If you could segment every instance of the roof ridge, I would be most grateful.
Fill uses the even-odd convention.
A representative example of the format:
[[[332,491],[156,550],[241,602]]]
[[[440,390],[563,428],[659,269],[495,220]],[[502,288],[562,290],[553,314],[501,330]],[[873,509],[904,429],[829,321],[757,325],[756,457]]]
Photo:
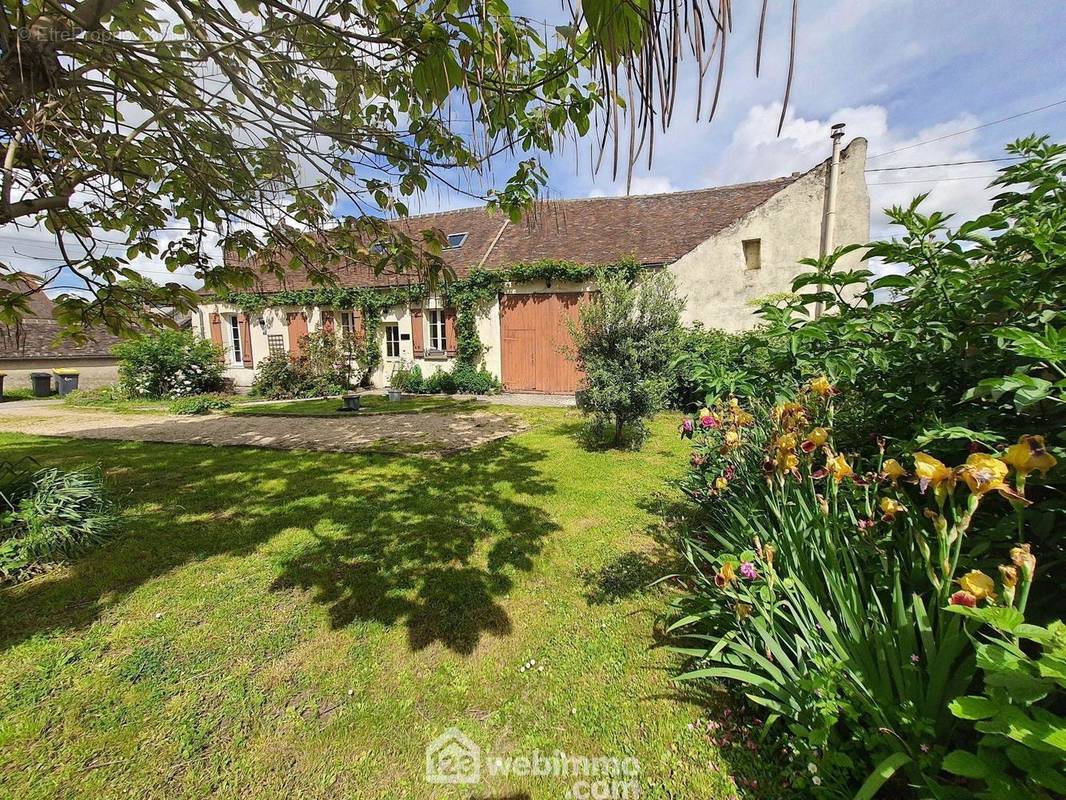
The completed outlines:
[[[793,183],[806,173],[801,172],[790,175],[760,180],[666,192],[622,195],[610,195],[563,198],[542,198],[547,203],[571,203],[595,201],[617,201],[658,197],[659,198],[733,189],[740,189],[779,183]],[[384,218],[389,222],[402,222],[423,218],[482,211],[495,214],[484,206],[469,206],[463,208],[417,214],[404,217]]]

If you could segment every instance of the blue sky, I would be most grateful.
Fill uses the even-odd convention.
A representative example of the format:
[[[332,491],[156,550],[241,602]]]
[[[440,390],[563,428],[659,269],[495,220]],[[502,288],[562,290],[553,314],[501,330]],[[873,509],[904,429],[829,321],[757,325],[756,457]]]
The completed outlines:
[[[634,193],[669,191],[761,179],[809,168],[828,154],[828,128],[832,122],[847,122],[847,137],[866,136],[871,156],[994,121],[1066,99],[1066,63],[1061,36],[1066,27],[1066,2],[1019,0],[1011,3],[899,0],[844,0],[800,3],[796,73],[788,118],[781,138],[775,135],[785,77],[790,1],[771,0],[762,77],[754,78],[758,2],[734,4],[734,34],[730,43],[723,95],[714,121],[695,121],[695,85],[692,61],[688,61],[671,130],[657,138],[655,160],[650,170],[641,165],[635,172]],[[924,191],[932,192],[928,205],[968,216],[982,212],[990,194],[985,187],[996,164],[980,164],[961,167],[869,174],[874,236],[890,233],[880,209]],[[1066,141],[1066,102],[1053,108],[869,161],[871,169],[1001,157],[1004,143],[1034,131]],[[571,144],[545,160],[550,174],[549,194],[556,199],[625,192],[624,177],[612,182],[609,168],[591,175],[589,141],[576,148]],[[0,230],[0,260],[39,273],[55,253],[44,231],[15,232],[8,225]],[[412,213],[472,205],[471,200],[434,189],[411,204]],[[561,23],[564,14],[557,0],[513,2],[514,13]],[[509,174],[509,160],[503,158],[475,189],[503,183]],[[158,281],[167,279],[159,264],[142,261],[137,265]]]
[[[866,136],[871,156],[970,128],[1066,99],[1066,61],[1061,36],[1066,27],[1066,4],[1059,2],[976,3],[893,0],[847,0],[800,3],[795,77],[788,120],[780,138],[775,135],[786,70],[790,2],[771,2],[761,78],[754,78],[758,2],[734,4],[734,35],[730,42],[724,91],[714,121],[695,121],[695,84],[690,67],[670,130],[658,138],[653,166],[635,170],[634,193],[668,191],[765,178],[807,168],[828,155],[828,127],[836,121],[847,122],[847,138]],[[874,235],[889,232],[880,209],[930,190],[929,205],[967,215],[979,213],[987,204],[986,177],[995,171],[996,164],[869,174]],[[1038,113],[869,161],[870,169],[1002,157],[1004,144],[1033,131],[1066,140],[1066,103]],[[572,145],[547,159],[552,196],[567,197],[625,193],[624,176],[613,182],[608,168],[592,176],[587,142],[576,152]],[[560,19],[555,2],[513,4],[514,11],[536,18]],[[470,204],[461,198],[432,193],[420,203],[423,210]],[[507,175],[507,162],[496,164],[497,180]]]

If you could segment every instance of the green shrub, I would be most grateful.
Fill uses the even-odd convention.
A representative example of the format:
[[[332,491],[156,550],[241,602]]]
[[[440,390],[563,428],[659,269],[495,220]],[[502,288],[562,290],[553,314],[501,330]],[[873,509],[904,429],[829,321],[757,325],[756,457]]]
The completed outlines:
[[[1023,615],[1014,609],[953,606],[952,610],[987,624],[992,631],[977,646],[977,662],[983,677],[983,694],[958,697],[949,706],[954,716],[973,724],[977,736],[974,751],[962,748],[949,752],[942,763],[945,771],[983,785],[969,796],[987,800],[1003,798],[1049,798],[1066,796],[1066,672],[1066,626],[1058,620],[1046,628],[1025,624]]]
[[[457,393],[484,394],[494,394],[500,390],[500,382],[486,369],[479,369],[459,364],[450,372],[442,369],[437,371],[427,378],[424,377],[420,366],[416,365],[409,367],[403,366],[394,373],[390,381],[391,387],[410,394],[432,394],[436,393],[451,394]]]
[[[423,392],[424,379],[420,366],[416,365],[411,366],[403,365],[393,374],[390,383],[391,387],[399,390],[405,393],[418,394]]]
[[[423,393],[434,394],[454,394],[456,391],[456,383],[452,373],[443,369],[439,369],[423,381]]]
[[[29,486],[17,503],[9,504],[0,517],[0,577],[5,581],[16,581],[36,574],[47,566],[73,557],[105,541],[114,532],[116,517],[105,495],[101,475],[96,471],[86,469],[67,472],[52,468],[35,473]]]
[[[500,381],[485,368],[477,369],[470,366],[459,364],[451,371],[457,392],[464,393],[482,395],[497,394],[501,388]]]
[[[355,364],[355,341],[348,337],[341,337],[321,331],[308,334],[302,341],[302,353],[298,355],[289,353],[275,353],[259,362],[252,388],[253,395],[270,399],[287,399],[330,396],[344,393],[359,382],[358,370]]]
[[[579,307],[578,322],[571,325],[575,361],[584,375],[583,410],[592,415],[596,429],[612,428],[614,444],[620,443],[626,426],[633,427],[636,442],[643,438],[645,422],[663,407],[670,385],[669,361],[675,351],[683,301],[677,298],[672,274],[665,271],[646,274],[640,283],[632,284],[624,276],[602,272],[597,276],[598,296]]]
[[[787,392],[796,387],[781,375],[780,366],[787,360],[782,337],[771,337],[764,327],[733,334],[719,329],[704,329],[699,322],[678,335],[676,351],[669,365],[672,373],[668,402],[671,407],[686,410],[692,410],[732,396],[743,398],[761,398]]]
[[[223,356],[220,348],[188,331],[164,329],[116,345],[113,352],[119,360],[120,387],[129,397],[172,398],[222,390]]]
[[[201,395],[191,397],[179,398],[171,403],[169,409],[171,413],[182,415],[197,415],[206,414],[214,410],[221,410],[231,407],[232,403],[229,399],[215,395]]]
[[[1019,157],[992,183],[1001,190],[990,213],[949,229],[950,214],[923,212],[924,194],[907,206],[888,209],[889,218],[902,229],[901,236],[871,245],[866,254],[893,268],[877,279],[869,269],[838,270],[839,258],[856,247],[842,248],[821,260],[803,260],[812,270],[794,280],[795,298],[761,308],[772,335],[788,341],[786,374],[791,377],[828,373],[850,400],[837,422],[838,441],[850,447],[868,447],[871,432],[902,441],[913,441],[924,433],[957,445],[959,453],[973,440],[1012,441],[1031,430],[1058,431],[1066,428],[1066,318],[1063,293],[1066,279],[1066,146],[1031,136],[1007,147],[1008,154]],[[825,314],[811,320],[810,309],[815,302],[824,303]]]

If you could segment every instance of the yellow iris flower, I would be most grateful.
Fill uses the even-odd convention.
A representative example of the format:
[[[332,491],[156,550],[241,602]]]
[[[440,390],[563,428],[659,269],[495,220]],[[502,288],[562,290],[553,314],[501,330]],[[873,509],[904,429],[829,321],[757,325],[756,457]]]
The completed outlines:
[[[921,491],[925,491],[927,487],[932,486],[939,498],[954,488],[955,480],[955,473],[942,462],[926,453],[919,452],[914,454],[915,470]]]
[[[1013,468],[1023,478],[1033,471],[1038,471],[1043,476],[1057,464],[1057,460],[1046,450],[1044,437],[1039,435],[1024,435],[1018,439],[1018,443],[1010,447],[1003,458],[1003,462]]]
[[[879,504],[881,510],[886,519],[890,521],[894,519],[898,514],[906,513],[906,507],[898,501],[888,497],[882,497]]]
[[[836,482],[839,483],[846,478],[853,476],[854,472],[851,466],[841,453],[836,455],[828,459],[826,464],[826,468],[833,477]]]
[[[980,498],[991,491],[996,491],[1009,499],[1022,500],[1021,496],[1005,482],[1008,472],[1008,465],[1003,461],[987,454],[975,453],[968,457],[966,463],[958,468],[958,473],[974,495]]]
[[[810,386],[811,391],[821,397],[827,397],[835,393],[836,391],[826,376],[821,376],[811,381]]]
[[[720,588],[725,588],[737,578],[732,563],[726,562],[720,569],[715,577],[715,583]]]
[[[1013,563],[1021,572],[1023,577],[1030,580],[1035,572],[1036,564],[1036,557],[1031,553],[1031,549],[1029,544],[1022,544],[1010,549],[1010,555]]]
[[[823,427],[817,427],[812,430],[808,436],[808,440],[812,442],[814,445],[819,447],[825,444],[829,437],[829,433],[827,429]]]
[[[977,600],[986,599],[995,599],[995,585],[993,579],[986,574],[978,570],[973,570],[959,578],[959,584],[962,590],[972,594]]]
[[[899,479],[906,476],[907,472],[897,460],[890,458],[884,461],[882,465],[882,474],[889,479],[895,486]]]

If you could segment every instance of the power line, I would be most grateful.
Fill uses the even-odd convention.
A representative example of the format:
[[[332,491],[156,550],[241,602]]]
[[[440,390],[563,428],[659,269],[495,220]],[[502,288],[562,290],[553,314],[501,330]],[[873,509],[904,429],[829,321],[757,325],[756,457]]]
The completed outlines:
[[[923,183],[934,183],[944,181],[977,180],[975,179],[990,179],[1000,177],[998,173],[989,175],[967,176],[919,179],[914,180],[898,181],[875,182],[866,184],[870,186],[895,185]]]
[[[1022,157],[1002,157],[996,158],[928,164],[900,166],[885,168],[867,169],[863,172],[878,172],[934,168],[987,163],[1007,161],[1020,160]]]
[[[1066,98],[1037,108],[1025,111],[973,127],[923,141],[893,150],[869,156],[868,160],[912,149],[917,147],[951,138],[978,130],[1015,119],[1043,111],[1066,103]]]

